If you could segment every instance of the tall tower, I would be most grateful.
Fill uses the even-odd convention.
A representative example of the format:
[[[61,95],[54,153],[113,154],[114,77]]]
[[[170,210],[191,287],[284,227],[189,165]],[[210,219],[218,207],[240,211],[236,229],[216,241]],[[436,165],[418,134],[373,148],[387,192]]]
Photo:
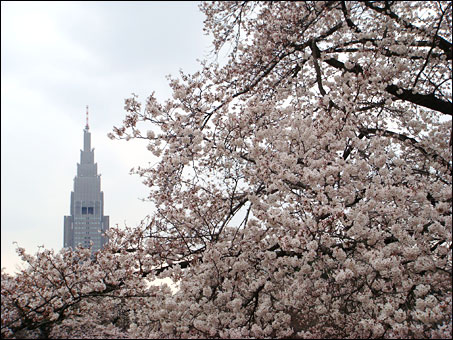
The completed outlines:
[[[94,163],[94,149],[91,148],[91,133],[89,132],[88,117],[88,107],[87,105],[86,120],[86,125],[84,129],[84,147],[81,151],[81,155],[80,162],[77,166],[77,174],[74,179],[74,191],[71,192],[70,216],[64,216],[64,248],[74,248],[79,245],[85,247],[89,247],[92,241],[92,252],[98,251],[108,242],[107,238],[102,234],[109,229],[109,216],[104,216],[104,197],[103,193],[100,189],[100,175],[97,174],[97,163]]]

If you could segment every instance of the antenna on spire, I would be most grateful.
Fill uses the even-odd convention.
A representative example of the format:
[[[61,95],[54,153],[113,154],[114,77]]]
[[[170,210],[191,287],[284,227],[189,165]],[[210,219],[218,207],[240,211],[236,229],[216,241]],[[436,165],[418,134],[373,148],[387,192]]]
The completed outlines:
[[[86,107],[86,124],[85,129],[87,130],[89,129],[88,118],[88,104]]]

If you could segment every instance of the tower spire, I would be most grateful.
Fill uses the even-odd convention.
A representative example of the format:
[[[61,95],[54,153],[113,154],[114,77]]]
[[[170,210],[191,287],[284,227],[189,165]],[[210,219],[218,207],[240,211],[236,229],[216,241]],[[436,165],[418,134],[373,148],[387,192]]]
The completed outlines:
[[[88,117],[88,105],[86,105],[86,124],[85,129],[88,130],[89,130]]]

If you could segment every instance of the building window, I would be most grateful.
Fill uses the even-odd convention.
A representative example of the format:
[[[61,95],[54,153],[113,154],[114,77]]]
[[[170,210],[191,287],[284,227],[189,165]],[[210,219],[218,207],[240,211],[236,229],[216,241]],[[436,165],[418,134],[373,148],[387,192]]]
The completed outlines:
[[[86,214],[93,215],[94,213],[94,208],[92,207],[82,207],[82,215],[88,215]]]

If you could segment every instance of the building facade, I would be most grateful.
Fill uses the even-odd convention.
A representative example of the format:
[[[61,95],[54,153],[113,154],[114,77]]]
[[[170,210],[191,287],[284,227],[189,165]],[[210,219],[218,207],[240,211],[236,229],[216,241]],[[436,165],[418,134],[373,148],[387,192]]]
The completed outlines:
[[[70,206],[70,216],[64,216],[64,248],[74,248],[80,245],[83,247],[89,247],[92,241],[92,251],[93,253],[101,249],[108,241],[107,237],[103,234],[109,229],[109,216],[104,216],[104,195],[101,189],[101,182],[100,175],[97,174],[97,163],[94,163],[94,149],[91,148],[91,133],[89,132],[88,119],[84,131],[84,146],[81,152],[80,163],[77,164],[77,174],[74,179],[74,189],[71,193]]]

